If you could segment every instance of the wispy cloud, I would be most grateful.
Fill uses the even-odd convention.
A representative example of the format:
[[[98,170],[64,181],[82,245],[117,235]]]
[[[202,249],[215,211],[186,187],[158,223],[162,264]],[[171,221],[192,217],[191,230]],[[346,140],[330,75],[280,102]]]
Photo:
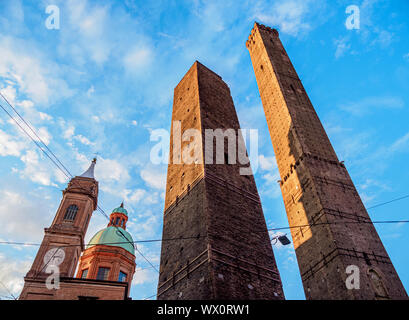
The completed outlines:
[[[2,58],[0,62],[0,77],[10,80],[17,85],[20,91],[33,101],[38,103],[47,104],[51,101],[60,98],[68,97],[72,95],[72,91],[67,84],[65,80],[60,77],[61,73],[61,69],[57,64],[47,60],[47,57],[34,46],[26,42],[16,38],[4,36],[0,35],[0,50],[2,53]]]
[[[341,57],[351,48],[351,44],[348,43],[349,39],[349,37],[343,37],[341,39],[335,40],[334,41],[334,42],[336,46],[335,56],[337,59]]]
[[[272,2],[267,2],[263,4],[256,5],[255,10],[254,18],[263,23],[279,28],[280,32],[295,36],[299,35],[301,33],[307,33],[312,29],[320,22],[316,20],[314,21],[316,7],[320,5],[318,4],[325,5],[322,1],[314,1],[310,0],[304,1],[296,0],[284,1],[286,2],[278,1]]]
[[[403,136],[399,138],[388,148],[388,152],[393,153],[400,151],[405,151],[409,150],[409,132]]]
[[[49,202],[44,204],[44,200],[34,196],[30,193],[30,198],[27,197],[27,194],[18,192],[14,190],[4,189],[0,189],[0,219],[4,221],[9,221],[3,227],[0,235],[14,241],[31,241],[35,242],[40,240],[43,235],[43,228],[49,223],[48,219],[54,215],[52,208],[52,203]],[[12,212],[12,219],[8,218]]]
[[[154,168],[146,168],[141,171],[141,176],[144,181],[150,186],[157,189],[163,190],[165,189],[166,181],[166,172],[164,171],[162,172],[158,171],[158,168],[152,169]]]
[[[381,110],[387,110],[400,109],[404,107],[404,101],[399,97],[394,97],[382,96],[380,97],[368,97],[358,101],[354,101],[346,103],[340,105],[340,109],[350,113],[356,116],[361,116]]]
[[[9,297],[11,293],[14,297],[18,297],[23,287],[24,283],[24,277],[33,262],[27,259],[22,260],[18,260],[12,259],[4,254],[0,252],[0,280],[3,285],[0,288],[0,296],[5,296]]]

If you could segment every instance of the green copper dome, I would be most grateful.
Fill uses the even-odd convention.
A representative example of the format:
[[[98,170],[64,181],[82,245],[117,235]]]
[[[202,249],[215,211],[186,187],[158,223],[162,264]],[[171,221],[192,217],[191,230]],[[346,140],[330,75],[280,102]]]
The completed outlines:
[[[119,247],[123,248],[129,252],[134,255],[135,253],[135,249],[132,237],[127,231],[119,227],[111,226],[101,230],[94,235],[87,246],[87,249],[96,245],[106,245]]]
[[[127,210],[123,208],[123,205],[119,206],[121,207],[116,208],[111,212],[114,213],[122,213],[126,215],[127,217],[128,215],[128,214]]]

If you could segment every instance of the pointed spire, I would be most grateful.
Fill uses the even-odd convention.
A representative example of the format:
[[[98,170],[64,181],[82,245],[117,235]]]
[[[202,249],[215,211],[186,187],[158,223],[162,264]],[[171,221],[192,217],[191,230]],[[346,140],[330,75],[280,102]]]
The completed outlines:
[[[123,200],[120,206],[122,208],[124,208],[124,203]]]
[[[94,175],[94,171],[97,159],[95,158],[94,158],[89,168],[81,175],[79,176],[82,177],[95,179]]]

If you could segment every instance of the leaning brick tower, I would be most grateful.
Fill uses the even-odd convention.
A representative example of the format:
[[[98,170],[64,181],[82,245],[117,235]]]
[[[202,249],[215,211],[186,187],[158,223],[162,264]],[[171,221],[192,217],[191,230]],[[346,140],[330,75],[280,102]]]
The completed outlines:
[[[307,299],[405,299],[407,295],[403,286],[351,179],[343,163],[339,161],[335,152],[300,80],[279,38],[277,30],[256,23],[246,43],[250,54],[275,153],[281,179],[280,185],[292,235],[305,292]],[[347,276],[346,268],[351,265],[358,267],[360,278],[360,289],[348,289],[346,285]]]
[[[204,161],[205,147],[209,147],[203,142],[207,129],[234,129],[236,133],[240,127],[229,88],[221,77],[196,61],[174,90],[170,158],[168,167],[163,227],[163,237],[157,299],[162,300],[191,299],[203,300],[226,299],[284,299],[280,277],[276,265],[257,189],[252,175],[241,175],[239,171],[241,166],[229,160],[228,145],[224,144],[224,163],[211,163]],[[199,140],[194,143],[200,151],[190,163],[181,159],[180,149],[185,150],[191,141],[183,136],[190,129],[196,129],[199,134]],[[182,134],[182,140],[178,135],[178,130]],[[211,145],[215,142],[212,137]]]

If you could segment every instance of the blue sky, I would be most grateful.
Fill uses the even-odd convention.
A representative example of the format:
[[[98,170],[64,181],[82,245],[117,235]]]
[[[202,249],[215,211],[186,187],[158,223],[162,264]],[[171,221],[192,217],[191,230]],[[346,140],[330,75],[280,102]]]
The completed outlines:
[[[278,173],[254,74],[245,43],[255,20],[276,28],[340,159],[344,161],[367,207],[408,194],[409,114],[409,1],[334,1],[312,0],[268,1],[89,1],[33,1],[1,0],[0,5],[0,90],[32,125],[73,174],[81,174],[96,152],[100,155],[95,174],[100,184],[99,204],[108,214],[124,200],[130,215],[128,230],[136,240],[161,238],[166,166],[151,164],[148,153],[154,144],[149,138],[152,129],[170,129],[173,89],[193,63],[198,60],[221,76],[229,84],[242,128],[257,128],[259,132],[259,168],[255,176],[269,228],[289,226],[277,182]],[[5,113],[0,112],[0,195],[1,241],[42,242],[43,228],[50,225],[67,182],[46,157],[10,122]],[[16,295],[20,294],[24,276],[34,259],[37,247],[0,245],[0,280]],[[409,240],[409,224],[375,225],[407,291],[409,287],[409,255],[405,247]],[[274,250],[287,299],[305,299],[293,247],[275,246]],[[141,299],[156,294],[157,273],[138,255],[137,266],[131,293],[133,299]],[[395,220],[408,219],[409,198],[369,210],[372,220]],[[60,30],[50,30],[45,27],[46,7],[55,3],[60,9]],[[360,30],[347,30],[345,8],[352,4],[360,7]],[[160,243],[137,245],[155,266],[159,264]],[[86,241],[108,222],[96,211],[91,221]],[[10,295],[1,286],[0,296]]]

